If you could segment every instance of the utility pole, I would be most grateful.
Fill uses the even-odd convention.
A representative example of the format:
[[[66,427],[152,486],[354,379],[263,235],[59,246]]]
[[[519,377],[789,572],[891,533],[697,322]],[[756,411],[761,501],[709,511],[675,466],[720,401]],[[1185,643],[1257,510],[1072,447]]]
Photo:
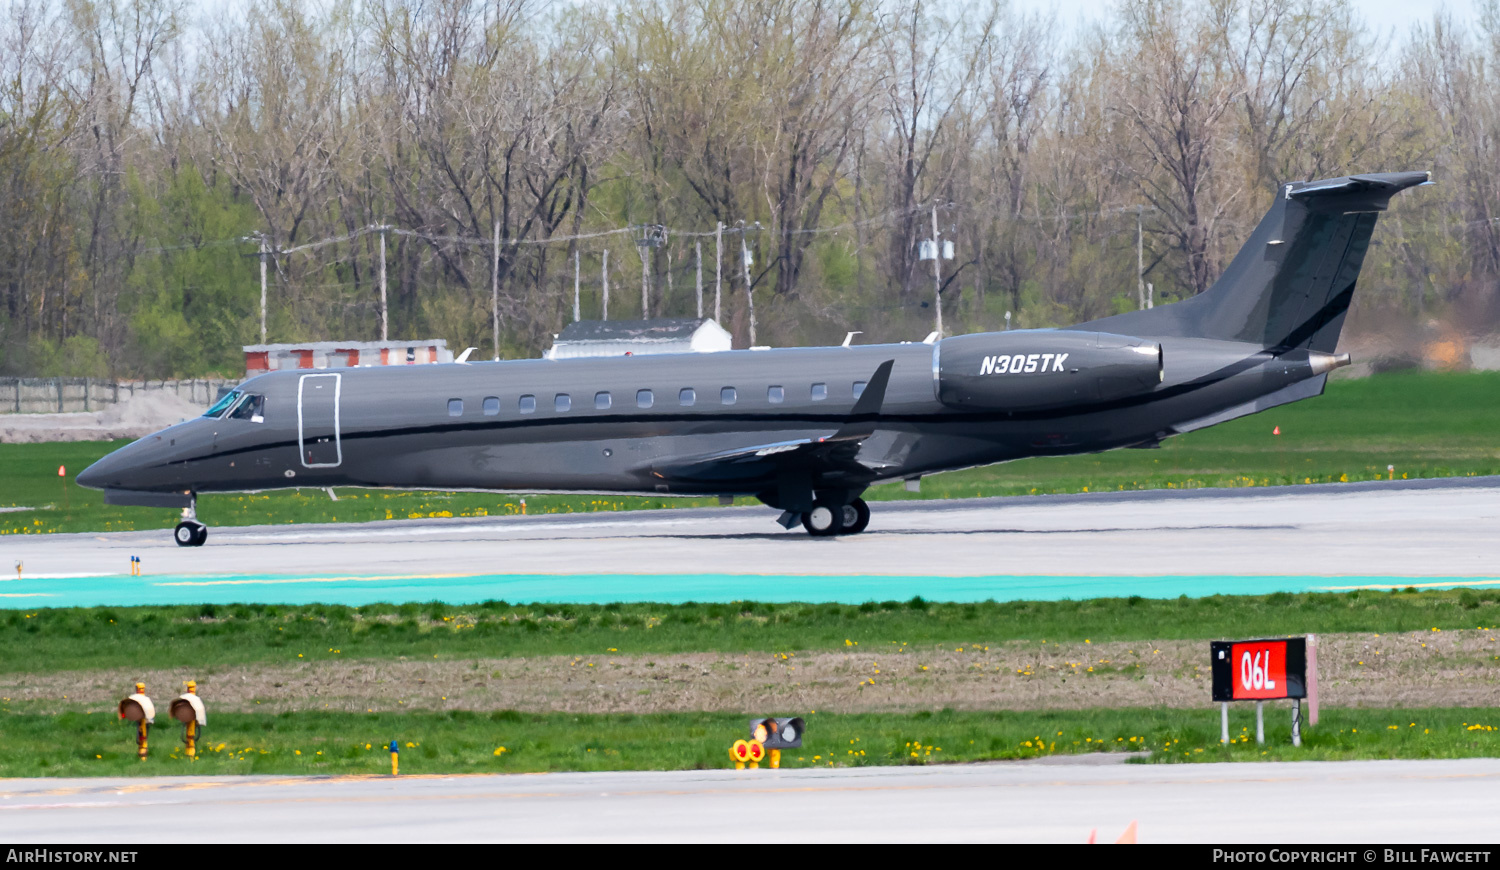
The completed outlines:
[[[940,264],[942,257],[941,243],[939,237],[938,229],[937,206],[932,207],[933,253],[935,289],[935,305],[936,309],[935,322],[935,328],[939,338],[943,337],[942,305],[941,298],[941,275]]]
[[[641,258],[641,304],[642,320],[649,319],[649,305],[648,288],[649,282],[648,259],[649,247],[638,246]]]
[[[703,294],[701,241],[695,241],[695,264],[696,286],[696,310],[698,319],[703,319]]]
[[[670,247],[666,247],[664,253],[666,264],[665,274],[666,286],[666,290],[665,299],[670,300],[674,297],[675,293],[673,279],[673,259]]]
[[[499,317],[498,294],[498,276],[500,252],[500,227],[499,222],[495,221],[493,227],[492,276],[492,337],[494,352],[494,359],[499,362]]]
[[[267,313],[267,261],[268,249],[266,239],[263,234],[260,239],[260,340],[262,345],[267,343],[266,317]]]
[[[716,222],[715,241],[716,263],[715,286],[715,303],[714,308],[715,320],[722,325],[721,299],[722,267],[722,240],[723,222]]]
[[[1147,308],[1146,288],[1144,280],[1143,261],[1143,206],[1137,205],[1137,258],[1138,280],[1138,295],[1139,309],[1143,310]]]
[[[388,315],[386,261],[386,225],[381,225],[379,234],[380,267],[379,271],[380,295],[380,333],[382,341],[388,341]]]
[[[749,343],[751,347],[756,346],[756,321],[749,267],[751,260],[743,228],[741,232],[742,254],[742,263],[747,299],[749,319]]]
[[[602,277],[602,311],[601,320],[609,320],[609,292],[608,269],[608,262],[609,250],[605,248],[602,255],[602,265],[601,269]]]
[[[576,322],[581,319],[581,308],[580,291],[581,273],[581,255],[579,250],[575,246],[575,291],[573,305],[573,321]]]

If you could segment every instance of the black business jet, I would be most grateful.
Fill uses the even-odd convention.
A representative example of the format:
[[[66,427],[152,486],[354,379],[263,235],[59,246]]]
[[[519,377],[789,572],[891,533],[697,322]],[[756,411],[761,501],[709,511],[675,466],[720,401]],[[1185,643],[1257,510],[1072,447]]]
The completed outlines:
[[[249,379],[198,418],[151,435],[105,456],[78,476],[79,484],[104,490],[107,503],[183,509],[175,540],[183,546],[203,545],[208,532],[194,512],[197,493],[336,486],[401,488],[751,496],[780,511],[779,523],[820,536],[861,533],[871,518],[862,494],[870,485],[1019,458],[1157,446],[1165,438],[1321,394],[1329,371],[1350,362],[1334,352],[1379,212],[1402,189],[1430,182],[1430,172],[1403,172],[1349,176],[1280,186],[1273,205],[1217,283],[1195,298],[1060,329],[1017,330],[886,345],[743,350],[723,352],[273,372]]]

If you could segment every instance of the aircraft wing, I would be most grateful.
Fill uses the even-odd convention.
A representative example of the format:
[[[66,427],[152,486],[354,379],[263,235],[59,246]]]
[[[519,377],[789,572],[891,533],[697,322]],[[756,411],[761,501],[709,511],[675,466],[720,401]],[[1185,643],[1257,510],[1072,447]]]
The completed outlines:
[[[888,360],[877,367],[864,391],[838,429],[831,434],[749,445],[706,454],[671,458],[653,463],[649,469],[650,476],[668,482],[703,483],[773,479],[788,473],[807,475],[823,480],[846,478],[868,480],[872,475],[870,469],[856,461],[861,444],[873,434],[884,399],[894,361]]]

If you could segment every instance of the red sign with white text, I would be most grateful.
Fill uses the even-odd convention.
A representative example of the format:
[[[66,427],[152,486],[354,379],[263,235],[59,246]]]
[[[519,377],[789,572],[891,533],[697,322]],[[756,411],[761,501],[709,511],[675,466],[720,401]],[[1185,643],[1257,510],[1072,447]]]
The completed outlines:
[[[1252,700],[1285,698],[1289,696],[1286,675],[1287,641],[1252,641],[1231,644],[1230,664],[1232,681],[1232,697],[1236,700],[1248,699]]]

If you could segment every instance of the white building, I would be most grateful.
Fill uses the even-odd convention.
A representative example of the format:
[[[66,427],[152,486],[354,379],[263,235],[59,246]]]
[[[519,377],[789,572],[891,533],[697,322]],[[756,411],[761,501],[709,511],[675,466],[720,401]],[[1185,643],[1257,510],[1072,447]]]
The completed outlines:
[[[544,353],[544,358],[559,359],[585,357],[728,351],[732,348],[732,336],[712,319],[662,319],[643,320],[577,321],[570,324],[555,337],[554,346]]]

